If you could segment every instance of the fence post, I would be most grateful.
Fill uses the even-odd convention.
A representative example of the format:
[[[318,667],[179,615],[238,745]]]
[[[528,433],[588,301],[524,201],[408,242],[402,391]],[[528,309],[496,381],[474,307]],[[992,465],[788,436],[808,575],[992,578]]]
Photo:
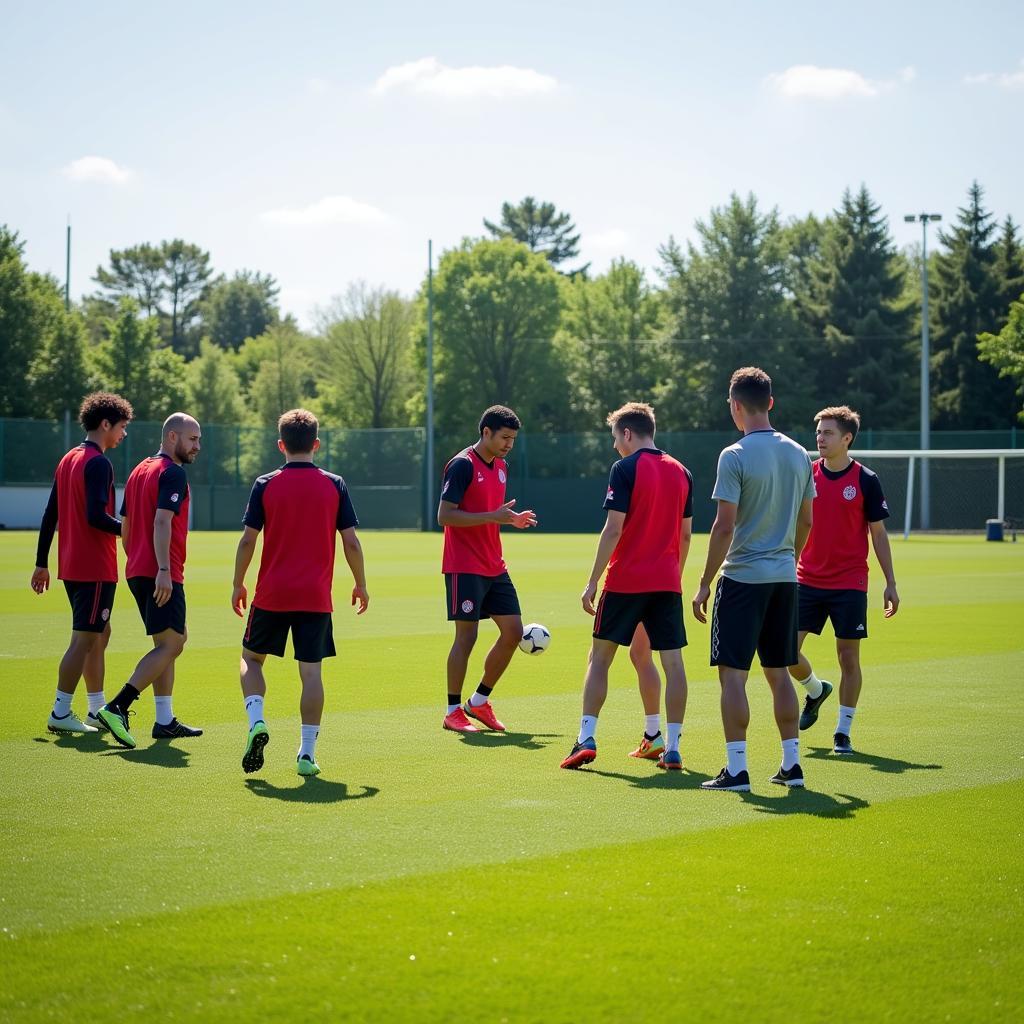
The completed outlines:
[[[915,457],[911,455],[908,461],[907,494],[904,522],[904,531],[903,536],[904,540],[908,539],[910,533],[911,527],[912,508],[914,495],[914,479]]]
[[[216,500],[214,490],[214,476],[213,469],[215,464],[214,459],[214,454],[216,450],[216,436],[218,428],[214,426],[211,430],[211,441],[207,455],[208,468],[207,471],[207,484],[209,492],[209,518],[207,529],[214,530]]]
[[[6,453],[5,438],[5,431],[6,419],[0,417],[0,484],[3,484],[5,477],[5,457]]]

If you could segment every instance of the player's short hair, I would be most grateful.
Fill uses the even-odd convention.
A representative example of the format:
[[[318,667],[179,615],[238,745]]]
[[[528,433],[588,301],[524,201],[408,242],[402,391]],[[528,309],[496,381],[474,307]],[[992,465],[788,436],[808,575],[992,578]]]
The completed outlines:
[[[636,402],[628,402],[618,409],[608,414],[606,421],[611,428],[621,430],[628,429],[639,435],[654,437],[656,426],[654,409],[648,403]]]
[[[485,410],[479,422],[479,430],[481,437],[485,428],[495,432],[501,429],[508,429],[517,431],[521,429],[521,422],[518,416],[511,408],[501,405],[494,405]]]
[[[816,426],[823,419],[830,419],[835,420],[839,427],[841,434],[851,433],[851,445],[856,438],[860,428],[860,414],[845,405],[824,408],[815,414],[814,421]]]
[[[731,399],[738,402],[751,412],[767,412],[772,398],[772,382],[770,376],[761,368],[749,366],[735,370],[730,380],[729,393]]]
[[[114,425],[122,421],[132,421],[134,409],[127,400],[114,393],[100,391],[89,394],[84,398],[79,411],[79,419],[85,431],[97,430],[105,419]]]
[[[298,408],[286,412],[279,418],[278,425],[279,434],[286,450],[292,454],[306,454],[312,452],[317,438],[319,425],[316,416],[306,409]]]

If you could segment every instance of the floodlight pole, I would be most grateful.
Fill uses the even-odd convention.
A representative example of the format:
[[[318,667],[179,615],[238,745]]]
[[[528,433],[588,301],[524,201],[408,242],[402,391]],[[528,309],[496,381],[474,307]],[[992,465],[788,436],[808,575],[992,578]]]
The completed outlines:
[[[922,314],[920,382],[920,449],[925,450],[930,449],[930,351],[929,328],[927,243],[927,228],[929,221],[940,221],[942,215],[923,213],[903,216],[906,222],[920,221],[922,229]],[[920,529],[925,530],[930,528],[930,460],[922,457],[921,461],[920,496]]]
[[[66,268],[65,291],[65,309],[70,310],[70,274],[71,252],[71,232],[70,217],[69,215],[66,232]]]
[[[426,451],[426,495],[425,528],[428,532],[433,530],[434,504],[434,382],[433,359],[433,296],[432,273],[432,240],[428,240],[428,275],[427,346],[426,358],[427,368]]]

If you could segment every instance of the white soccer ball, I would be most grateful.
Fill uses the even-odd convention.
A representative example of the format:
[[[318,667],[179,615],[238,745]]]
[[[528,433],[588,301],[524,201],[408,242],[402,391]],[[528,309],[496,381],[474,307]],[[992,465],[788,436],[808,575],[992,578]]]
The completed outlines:
[[[538,623],[530,623],[524,627],[523,636],[519,643],[520,650],[531,655],[537,655],[546,650],[550,642],[550,632],[546,627]]]

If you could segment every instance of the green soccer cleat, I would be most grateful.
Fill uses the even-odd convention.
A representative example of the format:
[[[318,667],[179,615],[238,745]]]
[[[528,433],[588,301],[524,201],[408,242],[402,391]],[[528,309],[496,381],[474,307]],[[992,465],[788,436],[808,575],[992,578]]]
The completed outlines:
[[[256,723],[249,732],[245,751],[242,758],[242,770],[247,774],[253,773],[262,769],[264,762],[263,751],[270,738],[265,722],[261,720]]]
[[[129,729],[129,715],[135,713],[130,711],[123,711],[106,704],[96,713],[96,717],[105,725],[111,734],[120,745],[129,749],[134,749],[137,744]]]
[[[321,769],[318,764],[307,755],[297,758],[297,775],[304,777],[312,777],[320,774]]]
[[[814,725],[817,720],[820,707],[833,692],[833,687],[831,683],[821,679],[822,690],[817,698],[812,698],[808,695],[806,696],[803,710],[800,716],[799,725],[800,731],[804,731]]]

